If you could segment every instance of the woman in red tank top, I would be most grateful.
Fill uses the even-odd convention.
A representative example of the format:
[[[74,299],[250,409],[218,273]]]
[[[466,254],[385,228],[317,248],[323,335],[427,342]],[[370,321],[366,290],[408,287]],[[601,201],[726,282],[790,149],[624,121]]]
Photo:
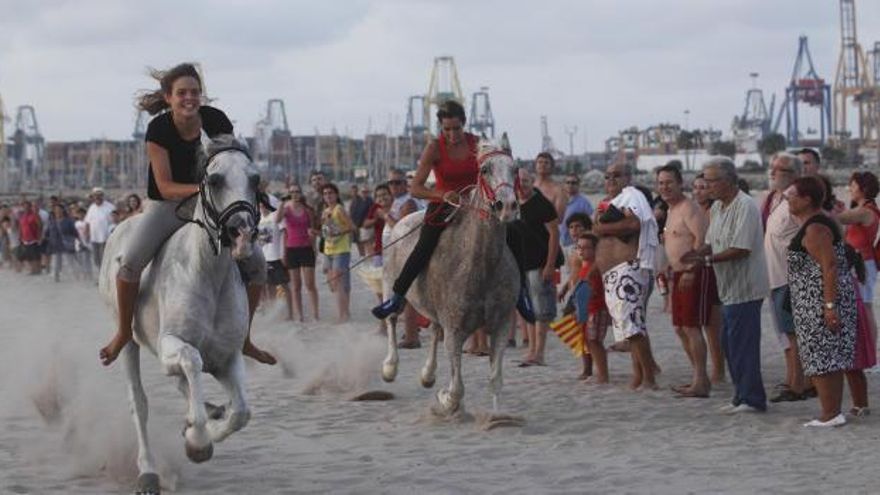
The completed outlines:
[[[394,284],[392,298],[371,309],[374,316],[383,319],[402,310],[405,303],[405,295],[415,279],[427,266],[445,227],[444,221],[460,202],[460,191],[466,187],[477,184],[479,165],[477,161],[477,137],[464,131],[466,119],[464,108],[456,101],[447,101],[440,105],[437,115],[441,129],[440,138],[429,142],[422,154],[414,177],[410,186],[410,192],[413,197],[430,201],[420,233],[418,242],[409,256]],[[523,300],[525,292],[521,291],[521,300],[517,305],[525,319],[535,321],[531,312],[531,305],[527,298]],[[436,177],[436,185],[432,190],[425,186],[431,170]],[[514,255],[518,256],[518,250],[512,248]]]

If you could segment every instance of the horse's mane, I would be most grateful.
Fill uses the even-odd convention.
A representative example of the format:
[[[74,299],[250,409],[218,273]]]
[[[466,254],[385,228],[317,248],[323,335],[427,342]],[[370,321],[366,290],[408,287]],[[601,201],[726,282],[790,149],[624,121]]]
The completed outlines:
[[[197,149],[196,159],[199,178],[203,177],[207,166],[208,158],[215,154],[218,150],[232,148],[241,150],[249,154],[247,145],[239,140],[232,134],[219,134],[212,138],[208,139],[203,139],[201,145]]]

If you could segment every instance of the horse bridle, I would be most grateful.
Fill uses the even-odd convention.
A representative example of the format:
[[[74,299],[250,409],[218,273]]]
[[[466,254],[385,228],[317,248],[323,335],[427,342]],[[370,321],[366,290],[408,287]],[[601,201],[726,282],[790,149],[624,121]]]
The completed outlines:
[[[213,160],[219,155],[226,152],[238,152],[244,154],[250,162],[251,157],[246,149],[235,146],[224,146],[212,151],[207,157],[204,168],[206,172],[199,184],[199,191],[192,196],[199,195],[205,214],[205,220],[191,219],[189,221],[198,225],[205,231],[209,238],[210,244],[215,255],[219,255],[221,247],[229,247],[234,239],[239,235],[238,229],[231,228],[226,224],[234,214],[244,211],[253,221],[253,226],[251,230],[251,237],[252,241],[257,238],[260,213],[255,206],[256,202],[261,201],[261,193],[256,193],[254,202],[243,200],[234,201],[221,211],[217,211],[208,183],[210,174],[206,173]]]
[[[490,209],[495,212],[503,208],[503,204],[497,198],[497,194],[502,188],[507,187],[513,189],[515,195],[519,191],[520,187],[519,175],[515,173],[514,183],[512,184],[506,182],[502,182],[493,188],[488,183],[483,177],[482,168],[485,161],[494,156],[501,155],[511,157],[508,152],[501,150],[495,150],[480,156],[478,160],[478,165],[480,169],[477,182],[482,196],[488,201]]]

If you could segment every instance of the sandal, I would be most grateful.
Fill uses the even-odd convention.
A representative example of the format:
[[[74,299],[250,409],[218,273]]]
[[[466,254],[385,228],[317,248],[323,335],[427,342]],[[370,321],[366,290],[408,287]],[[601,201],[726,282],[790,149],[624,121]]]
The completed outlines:
[[[797,393],[789,389],[784,389],[775,396],[768,400],[773,403],[786,402],[790,402],[806,400],[807,398],[806,394],[802,393]]]
[[[870,411],[869,407],[865,406],[866,407],[859,407],[855,406],[849,410],[849,415],[856,417],[865,417],[870,415]]]
[[[403,341],[398,344],[398,349],[416,349],[421,348],[421,344],[420,341],[411,342],[407,342]]]

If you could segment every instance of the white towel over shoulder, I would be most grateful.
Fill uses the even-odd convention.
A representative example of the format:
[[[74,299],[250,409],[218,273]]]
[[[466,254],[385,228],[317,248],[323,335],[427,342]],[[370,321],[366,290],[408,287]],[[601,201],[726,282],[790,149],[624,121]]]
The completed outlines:
[[[610,202],[620,210],[628,209],[639,219],[641,226],[637,256],[643,269],[655,270],[656,251],[659,245],[658,226],[654,217],[653,210],[644,194],[633,186],[627,186]]]

